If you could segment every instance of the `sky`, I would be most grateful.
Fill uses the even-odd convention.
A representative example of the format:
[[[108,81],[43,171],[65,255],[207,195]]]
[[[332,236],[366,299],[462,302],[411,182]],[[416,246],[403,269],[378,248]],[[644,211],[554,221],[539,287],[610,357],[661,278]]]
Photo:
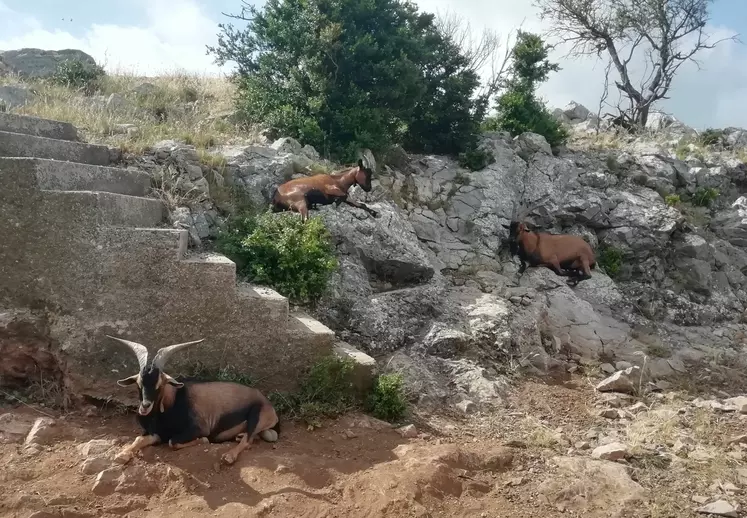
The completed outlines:
[[[217,23],[231,21],[221,13],[238,13],[242,0],[78,0],[71,2],[56,0],[0,0],[0,51],[29,47],[53,50],[76,48],[89,53],[110,72],[120,71],[151,75],[179,70],[212,75],[231,71],[231,63],[219,69],[205,52],[206,45],[214,45],[217,39]],[[661,107],[695,128],[736,126],[747,127],[747,0],[714,0],[709,31],[716,38],[739,34],[744,43],[729,41],[699,55],[700,67],[693,64],[684,65],[674,81],[670,97]],[[531,0],[415,0],[421,10],[441,14],[451,12],[463,18],[477,34],[485,27],[504,35],[521,25],[525,30],[542,31],[548,27],[539,19]],[[579,102],[596,112],[603,85],[605,62],[594,59],[569,59],[561,46],[551,56],[561,67],[539,91],[551,107],[562,107],[572,100]]]

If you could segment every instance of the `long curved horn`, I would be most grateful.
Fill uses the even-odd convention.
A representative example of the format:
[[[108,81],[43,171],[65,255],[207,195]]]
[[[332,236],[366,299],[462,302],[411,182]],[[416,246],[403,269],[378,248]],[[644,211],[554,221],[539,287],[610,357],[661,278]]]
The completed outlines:
[[[141,371],[147,364],[148,356],[148,351],[146,347],[139,343],[126,340],[108,335],[104,335],[107,337],[124,344],[128,346],[135,354],[137,358],[139,365]]]
[[[199,340],[171,345],[159,349],[152,361],[152,365],[162,370],[165,364],[168,359],[172,354],[180,349],[190,345],[196,344],[204,341],[204,338]]]

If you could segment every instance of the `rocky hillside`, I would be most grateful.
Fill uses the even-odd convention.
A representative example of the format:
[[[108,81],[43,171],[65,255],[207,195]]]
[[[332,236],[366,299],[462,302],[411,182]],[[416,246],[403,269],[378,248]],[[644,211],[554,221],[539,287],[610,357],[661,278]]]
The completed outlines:
[[[319,213],[334,236],[341,266],[314,315],[389,368],[404,371],[421,404],[450,404],[461,408],[498,403],[506,374],[520,368],[544,372],[573,372],[579,363],[638,364],[644,367],[652,383],[687,371],[689,365],[733,357],[744,346],[747,293],[747,198],[741,195],[747,185],[747,165],[743,159],[747,131],[732,128],[716,134],[707,146],[696,132],[668,116],[656,113],[645,135],[623,137],[607,129],[596,132],[597,119],[584,108],[573,103],[556,114],[574,128],[575,139],[567,149],[553,150],[540,135],[485,134],[482,146],[492,152],[496,161],[480,171],[466,171],[450,158],[438,156],[410,156],[400,149],[380,158],[373,191],[367,195],[356,187],[351,192],[381,213],[377,219],[349,206],[322,208]],[[224,192],[236,188],[258,204],[266,204],[273,188],[286,179],[332,169],[313,149],[287,137],[245,145],[220,146],[206,154],[174,141],[158,143],[151,154],[133,161],[173,187],[168,194],[174,225],[189,228],[193,247],[208,246],[228,208]],[[528,269],[521,277],[505,248],[506,225],[521,204],[533,208],[528,219],[543,231],[579,234],[594,246],[600,262],[591,279],[572,288],[547,269]]]

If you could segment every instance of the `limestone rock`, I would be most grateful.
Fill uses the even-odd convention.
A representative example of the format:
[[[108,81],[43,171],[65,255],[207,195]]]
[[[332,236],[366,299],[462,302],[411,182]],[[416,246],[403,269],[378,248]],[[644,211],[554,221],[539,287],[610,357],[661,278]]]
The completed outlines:
[[[87,475],[92,475],[97,474],[111,467],[112,463],[111,459],[104,457],[98,456],[90,457],[85,460],[81,467],[81,472]]]
[[[47,417],[41,417],[36,419],[24,442],[26,446],[37,444],[45,445],[53,441],[60,433],[60,429],[56,426],[56,422],[52,419]]]
[[[17,50],[9,50],[0,52],[0,73],[17,75],[26,78],[32,79],[49,78],[56,73],[58,65],[65,61],[78,61],[87,66],[95,66],[95,60],[89,55],[79,50],[70,49],[60,50],[44,50],[32,48],[24,48]]]
[[[619,442],[612,442],[612,443],[600,446],[594,449],[591,454],[592,458],[597,459],[613,461],[624,459],[628,454],[627,447],[623,444]]]
[[[596,386],[596,390],[600,392],[610,392],[633,393],[638,385],[641,369],[637,366],[633,366],[623,371],[619,371],[602,381]]]
[[[697,509],[697,512],[701,514],[706,514],[718,516],[733,517],[738,517],[738,509],[725,500],[717,500],[717,501],[707,504]]]
[[[398,433],[403,437],[408,438],[415,438],[418,434],[417,430],[415,426],[410,424],[397,429]]]

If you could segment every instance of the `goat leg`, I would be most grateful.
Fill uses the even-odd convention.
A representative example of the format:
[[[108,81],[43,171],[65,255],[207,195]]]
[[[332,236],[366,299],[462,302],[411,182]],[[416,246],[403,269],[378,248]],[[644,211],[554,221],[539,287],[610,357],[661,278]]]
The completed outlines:
[[[201,444],[208,444],[210,440],[206,437],[200,437],[189,441],[183,442],[179,442],[173,439],[169,440],[169,445],[173,450],[177,450],[186,448]]]
[[[157,444],[161,441],[160,437],[155,434],[150,435],[142,435],[137,437],[133,442],[133,443],[123,449],[120,453],[115,456],[115,461],[122,464],[126,464],[134,457],[135,453],[146,447]]]
[[[346,198],[346,199],[342,200],[347,204],[354,207],[364,210],[372,216],[374,217],[378,217],[378,212],[366,206],[365,204],[358,202],[353,201]]]

